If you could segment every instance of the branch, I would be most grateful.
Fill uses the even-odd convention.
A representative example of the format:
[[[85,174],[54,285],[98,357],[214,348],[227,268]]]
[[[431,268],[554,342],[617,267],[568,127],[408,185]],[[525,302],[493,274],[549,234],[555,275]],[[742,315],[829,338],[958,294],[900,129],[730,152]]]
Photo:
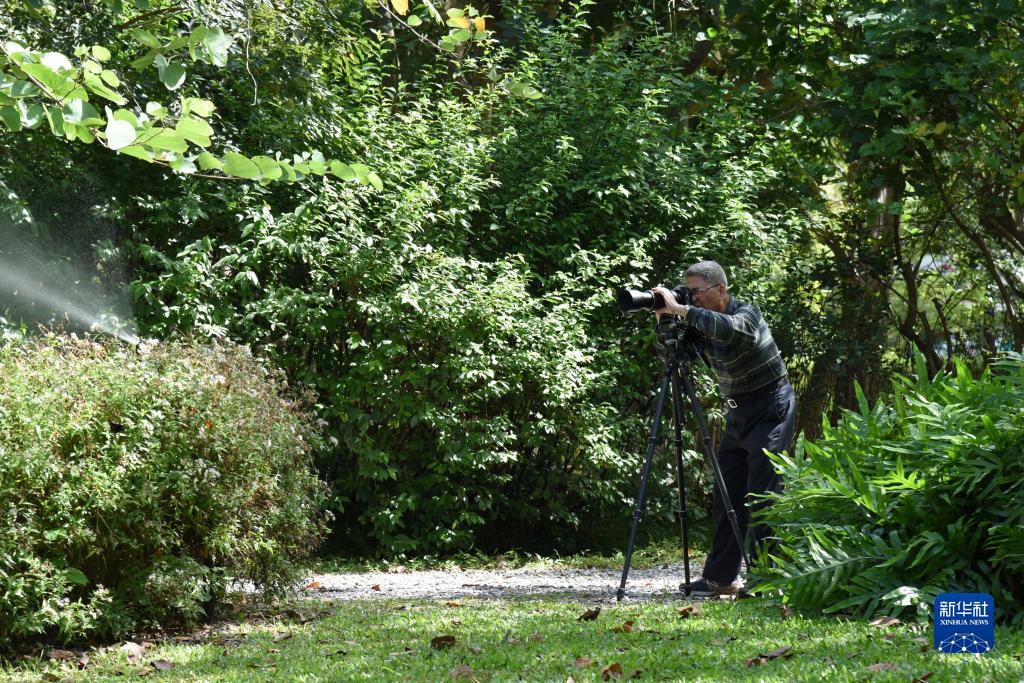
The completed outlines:
[[[122,30],[136,24],[144,21],[150,18],[164,14],[178,13],[184,11],[183,7],[179,5],[169,7],[150,11],[139,15],[120,25],[115,27],[115,30]]]

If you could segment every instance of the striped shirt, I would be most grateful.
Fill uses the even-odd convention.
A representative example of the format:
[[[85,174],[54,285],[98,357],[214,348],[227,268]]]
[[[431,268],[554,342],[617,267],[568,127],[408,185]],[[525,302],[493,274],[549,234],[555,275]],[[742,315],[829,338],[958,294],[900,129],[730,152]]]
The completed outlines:
[[[751,392],[787,375],[787,371],[769,328],[761,314],[753,305],[736,299],[730,295],[724,314],[690,305],[686,318],[687,322],[704,335],[706,349],[723,395],[729,397]]]

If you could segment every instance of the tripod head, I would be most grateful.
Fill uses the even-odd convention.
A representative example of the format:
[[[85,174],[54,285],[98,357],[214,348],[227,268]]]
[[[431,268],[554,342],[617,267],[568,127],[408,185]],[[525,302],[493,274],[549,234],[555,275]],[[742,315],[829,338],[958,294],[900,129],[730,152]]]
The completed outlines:
[[[661,315],[655,324],[655,331],[657,335],[656,347],[659,355],[664,361],[674,360],[685,363],[702,360],[707,363],[703,353],[703,337],[696,329],[686,323],[680,316],[670,315]]]

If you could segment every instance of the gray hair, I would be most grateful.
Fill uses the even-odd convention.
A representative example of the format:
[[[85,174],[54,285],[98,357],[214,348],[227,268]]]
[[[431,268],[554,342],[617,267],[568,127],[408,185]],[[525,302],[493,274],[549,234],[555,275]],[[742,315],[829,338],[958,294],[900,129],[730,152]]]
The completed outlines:
[[[720,284],[728,287],[728,283],[726,275],[722,267],[716,261],[701,261],[689,267],[686,271],[684,277],[695,276],[703,278],[709,285],[715,286]]]

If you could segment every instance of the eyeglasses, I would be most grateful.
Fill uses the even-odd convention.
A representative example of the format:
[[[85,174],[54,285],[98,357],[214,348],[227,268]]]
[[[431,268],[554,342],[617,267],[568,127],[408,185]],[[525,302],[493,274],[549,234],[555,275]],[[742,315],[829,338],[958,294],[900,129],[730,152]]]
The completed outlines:
[[[705,292],[709,290],[714,289],[720,286],[720,284],[717,284],[706,287],[689,289],[690,294],[693,299],[701,295]]]

